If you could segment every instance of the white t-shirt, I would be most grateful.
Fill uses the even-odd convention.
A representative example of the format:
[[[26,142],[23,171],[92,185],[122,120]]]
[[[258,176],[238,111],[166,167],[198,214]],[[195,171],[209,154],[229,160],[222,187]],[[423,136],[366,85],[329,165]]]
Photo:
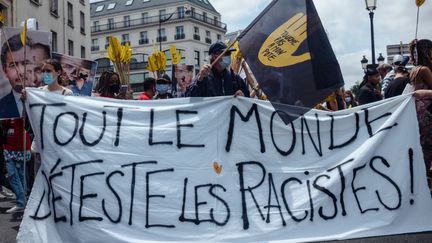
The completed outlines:
[[[73,95],[73,93],[70,89],[63,87],[61,87],[63,88],[58,90],[52,91],[51,91],[48,89],[48,85],[46,85],[39,88],[45,91],[51,92],[58,94],[65,95]],[[39,149],[37,143],[36,144],[36,139],[33,139],[31,147],[31,151],[35,153],[39,153]]]
[[[60,86],[63,88],[58,90],[52,91],[51,91],[48,89],[48,85],[44,85],[46,86],[42,86],[41,89],[45,91],[51,92],[58,94],[65,95],[73,95],[73,93],[70,89]]]

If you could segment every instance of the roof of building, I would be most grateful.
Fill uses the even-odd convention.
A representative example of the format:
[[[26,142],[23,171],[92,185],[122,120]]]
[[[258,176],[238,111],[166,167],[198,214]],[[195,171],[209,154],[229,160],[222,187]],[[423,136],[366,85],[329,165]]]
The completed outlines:
[[[92,2],[90,6],[90,17],[96,17],[124,12],[133,11],[141,9],[156,7],[166,5],[170,5],[183,2],[185,3],[189,3],[193,5],[201,7],[210,11],[218,13],[217,11],[210,2],[210,0],[106,0],[104,1]]]

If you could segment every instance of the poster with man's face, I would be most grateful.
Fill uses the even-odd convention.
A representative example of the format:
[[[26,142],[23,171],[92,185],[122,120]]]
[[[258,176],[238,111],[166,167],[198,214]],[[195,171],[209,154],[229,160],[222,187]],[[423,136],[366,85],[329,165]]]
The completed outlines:
[[[26,44],[24,47],[20,36],[21,28],[5,28],[1,35],[1,57],[0,61],[1,65],[0,76],[0,119],[5,119],[21,117],[22,113],[21,91],[25,87],[38,87],[42,85],[42,75],[41,68],[45,60],[51,58],[51,33],[47,32],[27,30]]]
[[[53,59],[57,59],[61,64],[64,72],[63,77],[64,83],[63,85],[71,89],[76,96],[90,96],[92,92],[97,66],[97,62],[74,57],[54,52],[52,55]]]
[[[178,64],[180,65],[176,65],[175,72],[175,77],[177,85],[176,90],[177,88],[177,97],[184,97],[184,95],[187,89],[191,84],[192,86],[193,74],[194,66],[192,65]]]

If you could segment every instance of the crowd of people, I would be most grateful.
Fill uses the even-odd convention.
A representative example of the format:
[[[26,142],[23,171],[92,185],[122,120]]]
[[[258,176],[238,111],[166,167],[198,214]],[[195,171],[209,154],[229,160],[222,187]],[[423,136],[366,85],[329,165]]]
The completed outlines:
[[[356,95],[350,90],[338,89],[315,108],[330,111],[342,110],[396,96],[402,94],[408,84],[414,92],[420,132],[420,137],[425,160],[426,168],[430,169],[432,158],[432,42],[428,40],[414,40],[411,44],[411,58],[414,68],[409,71],[406,67],[407,59],[400,56],[395,57],[393,65],[384,64],[377,67],[371,66],[366,69],[364,77]],[[38,144],[32,141],[33,135],[28,121],[24,118],[4,120],[1,123],[0,135],[1,140],[0,173],[0,199],[16,197],[16,205],[5,212],[10,213],[18,212],[24,209],[27,196],[30,190],[33,179],[40,165]],[[230,56],[231,52],[224,43],[218,42],[211,45],[209,49],[210,60],[211,64],[205,64],[201,69],[185,92],[185,97],[206,97],[230,95],[249,97],[251,93],[247,83],[236,73],[230,68],[231,60]],[[132,95],[127,86],[121,85],[120,76],[114,71],[104,71],[100,77],[98,82],[93,91],[93,96],[118,99],[132,99]],[[62,84],[62,76],[64,71],[58,61],[49,58],[43,64],[41,71],[43,84],[42,89],[48,92],[53,92],[63,95],[69,95],[73,92]],[[166,99],[173,98],[172,87],[172,82],[168,74],[158,78],[145,78],[143,85],[144,91],[138,96],[138,100]],[[21,92],[20,102],[27,97],[19,84],[20,79],[10,76],[8,80],[14,80],[12,87],[13,100]],[[16,75],[15,66],[2,64],[5,74]],[[15,195],[3,190],[3,186],[7,187],[12,190]]]

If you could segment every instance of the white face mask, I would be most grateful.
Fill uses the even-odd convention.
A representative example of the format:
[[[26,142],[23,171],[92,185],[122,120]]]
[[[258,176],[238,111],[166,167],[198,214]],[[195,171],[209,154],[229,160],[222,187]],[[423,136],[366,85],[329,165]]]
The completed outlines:
[[[221,60],[219,64],[220,64],[221,68],[224,69],[229,68],[229,67],[231,63],[231,57],[229,56],[224,56]]]

